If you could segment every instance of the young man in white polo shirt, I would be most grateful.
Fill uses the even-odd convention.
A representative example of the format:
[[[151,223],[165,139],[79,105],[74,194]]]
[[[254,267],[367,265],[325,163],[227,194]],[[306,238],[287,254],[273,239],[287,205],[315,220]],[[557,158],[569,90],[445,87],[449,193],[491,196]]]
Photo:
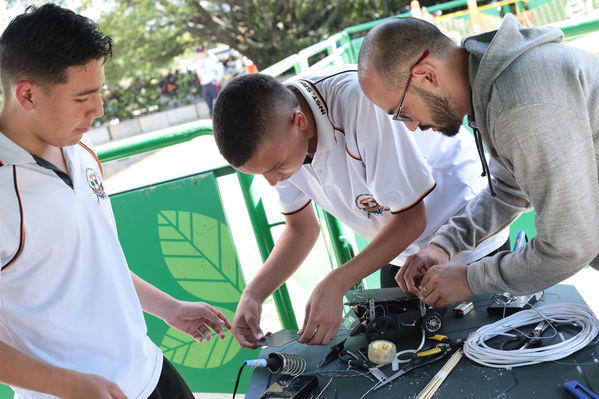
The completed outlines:
[[[91,20],[52,4],[31,8],[12,21],[0,38],[0,74],[5,99],[0,114],[0,320],[0,381],[12,386],[18,399],[66,398],[70,399],[95,398],[194,398],[182,379],[147,336],[142,309],[161,318],[171,325],[201,341],[210,337],[210,328],[224,338],[222,327],[230,325],[224,315],[210,305],[178,301],[132,274],[129,270],[118,240],[111,206],[102,183],[102,167],[83,135],[90,127],[94,118],[103,115],[100,91],[104,83],[103,63],[111,55],[112,40],[101,33]]]
[[[309,205],[312,200],[371,242],[365,249],[343,266],[333,271],[315,288],[308,302],[300,343],[325,344],[335,337],[341,321],[343,295],[353,284],[382,267],[382,286],[396,285],[394,278],[398,268],[386,264],[401,265],[406,257],[426,245],[430,236],[484,187],[486,180],[482,178],[476,150],[466,131],[450,139],[429,131],[413,134],[369,101],[359,88],[356,69],[341,68],[294,79],[283,84],[266,75],[244,76],[231,81],[217,99],[213,121],[215,138],[221,152],[228,162],[244,173],[261,174],[277,189],[286,222],[285,230],[261,270],[245,289],[237,309],[232,331],[243,347],[252,347],[262,333],[259,327],[262,302],[299,267],[317,239],[319,228],[313,208]],[[507,232],[487,240],[459,260],[466,263],[476,260],[499,248],[507,240]]]

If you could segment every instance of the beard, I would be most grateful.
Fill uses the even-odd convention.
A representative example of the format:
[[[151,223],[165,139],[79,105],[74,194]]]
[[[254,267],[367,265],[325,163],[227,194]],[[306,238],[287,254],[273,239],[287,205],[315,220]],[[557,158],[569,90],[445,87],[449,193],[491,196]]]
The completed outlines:
[[[463,117],[451,106],[447,98],[437,96],[427,91],[414,87],[414,91],[418,93],[424,101],[428,108],[432,116],[435,126],[440,132],[446,136],[451,137],[455,136],[459,131],[462,124]],[[419,126],[421,130],[425,130],[434,126]]]

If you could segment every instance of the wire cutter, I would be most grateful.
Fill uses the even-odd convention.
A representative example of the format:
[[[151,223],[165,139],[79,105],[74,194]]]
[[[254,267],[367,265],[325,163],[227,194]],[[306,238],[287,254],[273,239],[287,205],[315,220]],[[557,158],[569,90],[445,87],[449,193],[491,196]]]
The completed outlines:
[[[453,351],[455,347],[461,348],[463,345],[463,340],[457,339],[451,339],[444,335],[436,334],[437,335],[428,336],[427,339],[439,342],[439,343],[433,346],[416,353],[413,357],[426,357],[435,355],[439,354]]]
[[[463,340],[451,340],[446,336],[437,334],[437,335],[426,337],[429,339],[440,342],[440,343],[432,347],[416,353],[412,359],[401,369],[389,377],[385,377],[384,379],[380,379],[373,389],[376,390],[390,383],[396,379],[410,372],[415,369],[431,364],[446,357],[450,353],[454,352],[456,349],[460,349],[463,345]]]

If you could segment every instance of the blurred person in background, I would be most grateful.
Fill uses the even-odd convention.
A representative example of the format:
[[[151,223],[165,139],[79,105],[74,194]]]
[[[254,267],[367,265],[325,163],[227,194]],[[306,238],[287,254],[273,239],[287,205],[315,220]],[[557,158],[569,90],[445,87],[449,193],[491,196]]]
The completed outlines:
[[[199,60],[197,70],[198,79],[202,87],[203,96],[208,106],[210,117],[212,117],[214,102],[218,94],[219,86],[220,82],[224,76],[224,66],[216,56],[209,54],[204,45],[197,47],[197,51]]]

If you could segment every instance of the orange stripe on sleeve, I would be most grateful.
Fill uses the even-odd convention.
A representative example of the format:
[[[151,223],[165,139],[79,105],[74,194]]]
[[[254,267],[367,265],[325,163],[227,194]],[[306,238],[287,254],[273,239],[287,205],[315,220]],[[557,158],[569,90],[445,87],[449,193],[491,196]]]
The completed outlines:
[[[407,211],[415,206],[419,203],[429,194],[436,188],[436,181],[429,189],[418,198],[415,202],[408,206],[398,210],[394,210],[390,212],[393,214],[396,214]]]
[[[19,205],[20,219],[20,240],[19,247],[16,253],[10,261],[0,269],[3,271],[7,268],[13,264],[23,251],[25,238],[24,219],[24,213],[21,198],[18,187],[18,181],[17,177],[16,166],[13,165],[13,178],[15,190]]]
[[[102,176],[104,176],[103,168],[102,165],[95,152],[91,150],[91,149],[81,142],[79,142],[80,145],[92,155],[98,164]]]
[[[310,199],[303,205],[299,208],[295,210],[288,212],[280,212],[284,215],[289,216],[287,215],[292,215],[301,211],[307,207],[310,203],[312,200]]]

